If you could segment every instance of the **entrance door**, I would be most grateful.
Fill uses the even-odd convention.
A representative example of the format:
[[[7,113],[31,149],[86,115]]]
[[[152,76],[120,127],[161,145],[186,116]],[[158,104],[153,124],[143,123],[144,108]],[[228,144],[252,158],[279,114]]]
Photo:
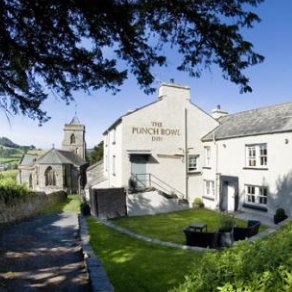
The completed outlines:
[[[223,211],[233,212],[236,211],[238,205],[236,201],[237,199],[238,179],[234,177],[229,177],[231,178],[225,178],[221,180],[222,182],[222,189],[221,196],[220,209]]]
[[[131,172],[134,177],[135,177],[137,185],[137,187],[144,188],[144,187],[148,187],[148,177],[146,171],[146,165],[148,158],[146,155],[131,155]]]

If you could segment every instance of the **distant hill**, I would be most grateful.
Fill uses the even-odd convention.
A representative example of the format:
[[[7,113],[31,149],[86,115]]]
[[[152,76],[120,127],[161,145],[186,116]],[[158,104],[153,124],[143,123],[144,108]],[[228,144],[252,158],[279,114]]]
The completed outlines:
[[[8,138],[6,137],[0,137],[0,146],[7,148],[20,149],[25,151],[26,150],[32,150],[37,148],[33,145],[27,146],[22,146],[15,143]]]
[[[28,146],[22,146],[15,143],[8,138],[6,137],[0,137],[0,171],[4,169],[16,168],[20,160],[24,153],[26,153],[31,150],[35,151],[35,147],[34,145]]]

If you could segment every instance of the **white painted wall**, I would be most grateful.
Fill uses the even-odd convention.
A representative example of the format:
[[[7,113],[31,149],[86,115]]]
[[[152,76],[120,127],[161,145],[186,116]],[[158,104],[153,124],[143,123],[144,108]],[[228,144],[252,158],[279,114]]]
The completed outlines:
[[[104,173],[109,179],[109,186],[119,187],[128,186],[128,181],[131,174],[131,163],[128,155],[133,151],[148,151],[152,154],[150,160],[147,164],[147,173],[151,173],[172,187],[180,193],[185,195],[186,189],[186,168],[184,156],[185,146],[185,113],[187,110],[187,131],[189,154],[196,154],[200,155],[200,165],[202,165],[203,150],[203,146],[200,140],[202,136],[218,125],[217,121],[190,102],[190,88],[183,86],[179,86],[171,84],[162,84],[159,91],[159,100],[121,118],[121,122],[115,126],[116,136],[116,140],[115,145],[111,143],[113,129],[110,129],[105,137],[104,160],[109,159],[107,164],[108,170]],[[199,196],[202,191],[202,187],[201,168],[197,173],[189,176],[189,200],[191,204],[194,197]],[[112,177],[111,170],[112,164],[111,159],[114,154],[116,157],[116,175]]]
[[[292,133],[281,133],[276,134],[262,135],[230,139],[202,143],[205,145],[212,145],[213,148],[218,151],[217,160],[214,159],[211,169],[204,170],[203,179],[209,179],[216,178],[216,173],[227,176],[237,176],[239,179],[239,187],[240,203],[242,204],[245,199],[245,184],[254,185],[267,186],[269,190],[268,199],[268,204],[269,214],[273,213],[275,208],[282,207],[292,215]],[[246,165],[246,144],[259,144],[261,143],[267,143],[268,155],[268,159],[267,170],[249,169],[245,169]],[[218,204],[219,196],[218,184],[216,202]],[[217,161],[217,170],[216,168]]]

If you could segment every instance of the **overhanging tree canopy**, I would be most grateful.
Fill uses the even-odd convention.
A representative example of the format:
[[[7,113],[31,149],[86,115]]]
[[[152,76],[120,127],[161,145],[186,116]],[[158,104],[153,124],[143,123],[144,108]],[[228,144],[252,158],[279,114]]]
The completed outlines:
[[[39,119],[40,123],[45,122],[49,117],[40,107],[50,92],[56,94],[68,103],[72,100],[72,92],[79,89],[92,90],[103,88],[115,92],[125,79],[129,72],[134,75],[146,94],[153,91],[152,85],[154,78],[151,70],[154,66],[168,64],[163,51],[164,46],[169,44],[181,54],[182,62],[177,64],[177,69],[188,72],[191,76],[198,77],[202,69],[215,63],[221,68],[224,77],[239,85],[242,92],[252,91],[248,77],[242,72],[248,67],[263,61],[263,57],[255,52],[251,43],[243,39],[240,30],[245,27],[250,28],[260,18],[248,9],[256,6],[264,0],[230,0],[226,1],[216,0],[101,0],[97,1],[89,0],[0,0],[0,107],[15,114],[21,113],[35,119]],[[113,51],[112,57],[107,56],[108,49]]]

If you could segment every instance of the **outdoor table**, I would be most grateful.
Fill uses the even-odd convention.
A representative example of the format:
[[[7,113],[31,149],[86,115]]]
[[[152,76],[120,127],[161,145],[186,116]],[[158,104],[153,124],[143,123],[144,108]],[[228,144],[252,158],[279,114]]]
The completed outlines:
[[[194,229],[194,231],[198,231],[203,232],[203,230],[204,228],[207,233],[207,224],[203,223],[193,223],[188,226],[192,229]]]

